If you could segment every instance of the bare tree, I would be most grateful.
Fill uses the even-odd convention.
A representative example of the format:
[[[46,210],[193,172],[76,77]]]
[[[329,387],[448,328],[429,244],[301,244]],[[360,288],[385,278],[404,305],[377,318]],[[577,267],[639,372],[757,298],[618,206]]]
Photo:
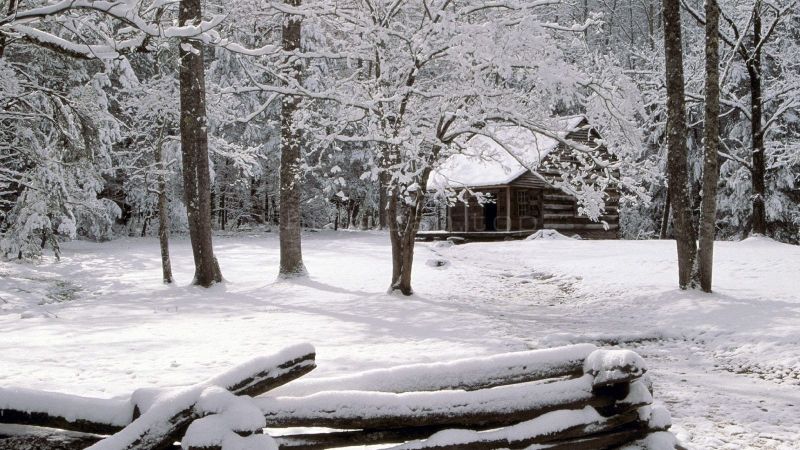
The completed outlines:
[[[306,272],[302,258],[300,201],[301,197],[300,144],[301,138],[299,129],[295,126],[293,117],[299,106],[301,97],[292,95],[284,95],[282,99],[281,122],[280,199],[279,221],[280,225],[280,261],[279,276],[284,277],[304,276]],[[284,21],[282,31],[282,46],[287,56],[288,76],[294,78],[299,85],[301,75],[302,61],[291,53],[300,51],[302,19],[299,15],[289,15]],[[302,0],[285,0],[286,4],[293,7],[299,7]]]
[[[668,154],[667,168],[668,188],[672,209],[674,233],[676,238],[678,257],[679,285],[682,290],[690,287],[696,250],[696,237],[692,221],[690,189],[688,181],[688,152],[684,97],[684,80],[680,10],[679,0],[663,0],[665,58],[667,97],[667,138]]]
[[[719,20],[720,12],[717,0],[705,0],[705,7],[706,22],[705,27],[705,54],[706,78],[705,82],[704,141],[705,147],[704,151],[701,212],[699,228],[699,246],[695,266],[694,283],[698,283],[703,291],[712,292],[713,252],[716,224],[716,212],[718,173],[719,122],[720,106],[719,65]]]
[[[205,287],[222,281],[221,272],[213,252],[211,222],[210,187],[206,107],[205,102],[205,82],[203,48],[200,42],[184,37],[180,42],[179,56],[181,61],[179,74],[180,86],[180,126],[185,204],[187,209],[190,236],[195,264],[195,274],[193,283]],[[201,21],[201,0],[181,0],[178,17],[180,26],[190,25]]]

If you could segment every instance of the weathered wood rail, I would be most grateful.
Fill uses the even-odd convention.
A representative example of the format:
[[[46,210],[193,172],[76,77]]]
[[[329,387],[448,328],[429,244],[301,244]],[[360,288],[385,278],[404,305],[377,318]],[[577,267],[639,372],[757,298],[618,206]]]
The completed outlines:
[[[329,378],[296,380],[316,367],[314,349],[308,345],[295,346],[270,357],[258,358],[204,382],[178,390],[138,390],[127,400],[102,400],[19,389],[0,388],[0,449],[70,450],[87,448],[95,450],[156,450],[173,448],[179,440],[185,449],[199,450],[256,449],[287,449],[306,450],[381,444],[393,449],[475,450],[504,448],[521,449],[536,445],[536,449],[611,449],[637,442],[644,448],[677,446],[669,430],[669,414],[654,404],[643,360],[628,350],[601,350],[587,343],[558,348],[514,353],[442,363],[410,365]],[[300,434],[297,429],[314,429]]]

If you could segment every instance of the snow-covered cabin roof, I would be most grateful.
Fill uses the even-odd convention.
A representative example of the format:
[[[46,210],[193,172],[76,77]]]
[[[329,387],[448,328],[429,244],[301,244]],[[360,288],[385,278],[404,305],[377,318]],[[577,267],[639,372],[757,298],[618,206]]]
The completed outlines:
[[[474,135],[464,145],[462,151],[449,157],[437,168],[432,172],[427,185],[428,190],[435,190],[443,188],[478,187],[507,185],[539,164],[547,155],[558,147],[558,141],[520,126],[514,125],[495,125],[487,129],[487,135]],[[559,128],[552,130],[562,136],[577,130],[585,119],[582,115],[556,119]]]

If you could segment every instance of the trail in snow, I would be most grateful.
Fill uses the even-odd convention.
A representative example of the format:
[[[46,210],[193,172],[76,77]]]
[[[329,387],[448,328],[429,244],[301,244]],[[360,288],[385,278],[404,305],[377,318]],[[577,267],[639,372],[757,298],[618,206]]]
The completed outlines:
[[[794,450],[800,448],[800,380],[798,376],[800,365],[784,366],[785,353],[800,349],[784,336],[775,339],[766,323],[775,319],[797,324],[800,299],[786,309],[793,312],[786,317],[782,309],[769,309],[774,290],[764,284],[762,314],[743,319],[756,321],[766,317],[763,335],[751,342],[736,336],[741,317],[726,311],[723,305],[746,300],[723,294],[714,298],[698,292],[658,294],[652,290],[641,292],[639,284],[648,278],[631,279],[631,286],[616,293],[602,290],[600,285],[625,275],[610,265],[604,275],[591,270],[573,270],[587,265],[580,255],[570,255],[566,250],[608,245],[613,243],[534,244],[535,248],[510,250],[510,244],[469,244],[441,252],[452,259],[454,268],[462,274],[462,280],[488,297],[495,293],[494,302],[481,302],[480,297],[470,299],[479,303],[466,308],[483,308],[488,316],[502,317],[509,335],[529,342],[534,347],[576,342],[589,342],[617,347],[633,348],[647,359],[656,386],[656,397],[668,404],[676,425],[674,430],[689,447],[701,449],[741,449],[748,448]],[[708,302],[707,309],[718,309],[720,318],[712,327],[700,320],[671,323],[658,319],[660,311],[681,308],[684,296]],[[777,361],[764,358],[761,353],[742,351],[747,346],[758,348],[784,346]],[[765,243],[774,250],[762,256],[765,261],[751,260],[754,267],[778,256],[772,243]],[[724,259],[735,255],[736,244],[723,243],[735,251],[721,253]],[[757,281],[768,273],[753,271],[748,278]],[[643,302],[641,297],[651,295],[657,303]],[[730,337],[730,343],[720,347],[720,337]],[[622,260],[619,269],[635,271]],[[731,265],[743,266],[742,261],[728,260]],[[451,301],[461,303],[465,299],[452,296]],[[752,306],[757,306],[762,300],[755,296]],[[503,280],[499,283],[486,283],[491,278]],[[792,296],[791,292],[781,292],[779,296]],[[564,265],[573,269],[572,274],[563,269]],[[790,253],[797,253],[796,249],[786,246]],[[790,267],[777,265],[777,271]]]

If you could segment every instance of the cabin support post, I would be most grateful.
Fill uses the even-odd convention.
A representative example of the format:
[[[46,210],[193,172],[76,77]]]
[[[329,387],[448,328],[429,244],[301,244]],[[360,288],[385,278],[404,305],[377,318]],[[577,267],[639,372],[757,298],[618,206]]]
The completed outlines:
[[[511,231],[511,190],[510,186],[506,186],[506,231],[509,232]]]
[[[467,232],[469,228],[469,216],[468,203],[468,199],[465,199],[464,204],[464,231]]]
[[[539,190],[537,197],[538,203],[539,225],[539,229],[544,229],[545,225],[544,224],[544,190]]]

